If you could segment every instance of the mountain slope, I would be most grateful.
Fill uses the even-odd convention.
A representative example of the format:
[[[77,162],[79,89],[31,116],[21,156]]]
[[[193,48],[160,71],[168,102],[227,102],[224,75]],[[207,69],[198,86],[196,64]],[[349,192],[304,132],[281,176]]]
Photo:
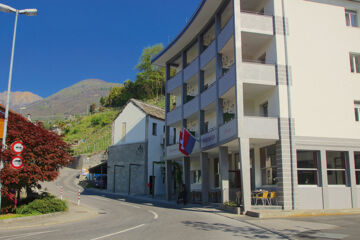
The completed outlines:
[[[27,105],[25,111],[24,109],[23,114],[31,114],[32,118],[38,120],[38,119],[43,120],[61,118],[65,116],[87,113],[89,108],[90,104],[95,103],[99,106],[99,101],[102,96],[107,96],[110,90],[113,86],[120,85],[113,83],[108,83],[102,80],[96,79],[88,79],[80,82],[70,87],[66,88],[51,96],[47,98],[28,105]]]
[[[10,108],[16,111],[17,111],[22,107],[26,105],[30,104],[43,99],[43,98],[37,95],[30,92],[23,92],[20,91],[16,92],[11,92],[10,97]],[[1,104],[6,105],[7,97],[7,91],[0,93],[0,102]]]

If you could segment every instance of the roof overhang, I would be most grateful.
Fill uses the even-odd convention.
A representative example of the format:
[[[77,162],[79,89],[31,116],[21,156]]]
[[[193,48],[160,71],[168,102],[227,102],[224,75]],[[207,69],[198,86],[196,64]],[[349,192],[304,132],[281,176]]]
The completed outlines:
[[[157,55],[152,59],[152,64],[160,66],[165,66],[168,61],[174,57],[188,45],[198,34],[206,25],[219,7],[223,1],[219,0],[202,0],[200,4],[188,23],[186,25],[183,30],[179,33],[171,43],[167,46]]]

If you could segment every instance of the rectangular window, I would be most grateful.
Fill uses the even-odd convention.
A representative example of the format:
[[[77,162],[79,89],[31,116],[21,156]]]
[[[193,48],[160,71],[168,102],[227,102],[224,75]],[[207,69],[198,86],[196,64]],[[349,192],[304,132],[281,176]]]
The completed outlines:
[[[217,159],[214,159],[214,186],[215,188],[219,188],[220,186],[220,172],[219,163],[219,159],[215,158]]]
[[[297,158],[298,180],[298,184],[301,185],[317,185],[318,183],[318,166],[319,152],[317,151],[306,151],[301,150],[297,151]]]
[[[202,36],[202,45],[203,47],[202,51],[204,51],[207,47],[211,45],[211,44],[215,39],[215,23],[212,23],[212,24],[205,32]]]
[[[261,104],[260,109],[260,115],[264,117],[268,117],[268,102],[264,102],[266,103]]]
[[[262,185],[275,185],[277,182],[277,177],[276,156],[276,149],[275,145],[273,145],[268,147],[262,148],[260,150],[260,161],[261,169],[262,181]]]
[[[191,184],[201,184],[201,170],[194,170],[190,171],[191,180]]]
[[[196,41],[186,52],[185,54],[186,62],[186,66],[193,62],[198,56],[199,55],[198,50],[198,46]]]
[[[125,141],[126,131],[126,122],[122,122],[121,138],[121,141]]]
[[[358,27],[358,21],[357,12],[352,10],[345,10],[346,24],[347,26],[354,27]]]
[[[355,152],[354,154],[355,166],[356,182],[357,185],[360,185],[360,152]]]
[[[152,126],[152,134],[153,136],[157,136],[157,123],[153,123]]]
[[[346,183],[346,161],[347,157],[346,152],[334,151],[327,151],[326,154],[327,168],[328,180],[328,184],[331,185],[345,185]]]
[[[355,101],[354,104],[355,117],[355,121],[359,122],[360,120],[360,101]]]
[[[358,54],[350,53],[350,68],[352,73],[360,73],[360,54]]]
[[[233,5],[231,0],[227,5],[222,12],[220,16],[220,20],[221,28],[222,30],[226,25],[233,15]]]

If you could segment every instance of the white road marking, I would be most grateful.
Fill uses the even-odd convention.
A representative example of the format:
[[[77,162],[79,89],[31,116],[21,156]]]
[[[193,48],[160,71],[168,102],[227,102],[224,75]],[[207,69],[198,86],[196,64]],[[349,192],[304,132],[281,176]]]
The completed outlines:
[[[158,219],[158,214],[155,212],[151,210],[148,210],[148,212],[152,213],[154,215],[154,219]]]
[[[126,203],[124,203],[124,202],[120,200],[120,204],[132,207],[139,209],[141,208],[138,206]]]
[[[88,197],[103,201],[111,201],[108,199],[96,196],[88,196]]]
[[[123,233],[139,228],[145,225],[146,224],[143,224],[130,228],[117,232],[110,234],[106,235],[96,238],[90,239],[92,240],[96,240],[101,239],[112,236]]]
[[[15,235],[1,236],[0,239],[4,239],[4,238],[8,240],[13,239],[21,238],[24,237],[28,237],[41,234],[53,232],[58,231],[60,230],[54,230],[52,231],[36,232],[31,233],[27,233]]]

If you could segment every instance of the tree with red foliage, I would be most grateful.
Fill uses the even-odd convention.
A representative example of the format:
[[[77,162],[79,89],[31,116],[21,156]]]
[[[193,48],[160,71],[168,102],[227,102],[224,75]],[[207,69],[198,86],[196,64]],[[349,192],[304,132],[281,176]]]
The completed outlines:
[[[70,146],[66,143],[56,134],[45,129],[41,123],[34,124],[20,115],[10,112],[7,136],[7,144],[8,148],[1,153],[1,157],[4,162],[4,167],[1,171],[1,177],[2,189],[1,194],[3,199],[9,197],[9,193],[13,190],[19,190],[26,186],[27,189],[38,186],[38,182],[55,180],[59,174],[59,169],[70,164],[74,160],[70,154]],[[10,148],[11,143],[16,141],[21,141],[25,147],[23,152],[21,155],[23,159],[23,167],[18,170],[14,169],[10,166],[11,160],[15,155]]]

